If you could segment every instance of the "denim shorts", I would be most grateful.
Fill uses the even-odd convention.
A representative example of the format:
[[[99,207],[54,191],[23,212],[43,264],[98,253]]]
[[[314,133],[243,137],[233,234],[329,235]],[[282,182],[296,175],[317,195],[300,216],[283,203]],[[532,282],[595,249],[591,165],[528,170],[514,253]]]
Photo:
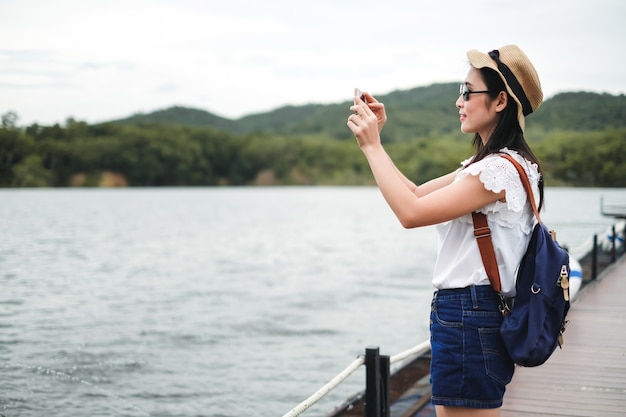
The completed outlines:
[[[477,408],[501,408],[506,385],[511,381],[514,370],[514,363],[507,354],[499,333],[502,317],[499,310],[500,298],[489,285],[455,289],[447,289],[436,291],[432,301],[430,326],[432,351],[431,366],[432,402],[437,405]]]

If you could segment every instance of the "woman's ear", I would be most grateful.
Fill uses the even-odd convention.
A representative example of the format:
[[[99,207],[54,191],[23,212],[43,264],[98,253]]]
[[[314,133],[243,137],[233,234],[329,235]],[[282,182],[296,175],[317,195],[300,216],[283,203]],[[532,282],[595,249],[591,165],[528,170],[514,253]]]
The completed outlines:
[[[497,98],[496,99],[496,112],[500,112],[504,110],[506,107],[508,103],[508,95],[506,91],[500,91]]]

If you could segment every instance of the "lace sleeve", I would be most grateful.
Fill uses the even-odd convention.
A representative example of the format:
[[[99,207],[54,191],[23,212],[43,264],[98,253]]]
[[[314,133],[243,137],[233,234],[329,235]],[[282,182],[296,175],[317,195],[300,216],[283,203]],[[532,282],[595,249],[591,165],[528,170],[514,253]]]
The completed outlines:
[[[506,202],[497,201],[484,207],[481,211],[486,214],[495,213],[495,219],[499,224],[510,225],[521,220],[521,216],[527,201],[527,195],[515,166],[509,161],[494,154],[470,165],[458,173],[457,179],[470,175],[477,176],[483,184],[486,189],[497,193],[504,190],[506,194]],[[531,163],[516,152],[505,148],[501,151],[511,155],[524,166],[537,198],[537,187],[539,176],[537,165]],[[524,224],[522,228],[526,230],[529,225]]]

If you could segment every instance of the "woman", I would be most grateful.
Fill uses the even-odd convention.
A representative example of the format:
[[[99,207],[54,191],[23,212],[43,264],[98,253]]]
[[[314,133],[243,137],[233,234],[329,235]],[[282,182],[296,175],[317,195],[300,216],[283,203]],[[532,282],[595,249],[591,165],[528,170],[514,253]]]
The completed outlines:
[[[432,355],[431,366],[432,398],[438,417],[463,416],[499,416],[505,389],[513,376],[514,364],[506,352],[499,335],[501,321],[500,298],[490,285],[473,232],[472,212],[478,211],[487,214],[502,284],[502,293],[508,297],[515,296],[515,272],[527,247],[535,220],[520,178],[512,163],[497,155],[505,151],[524,166],[541,208],[543,187],[539,165],[523,136],[524,117],[540,106],[543,96],[537,73],[525,54],[516,45],[508,45],[487,54],[474,50],[467,52],[470,67],[456,103],[459,112],[462,133],[474,133],[475,154],[456,171],[417,186],[400,173],[381,145],[380,132],[387,119],[384,106],[369,94],[354,98],[353,113],[347,122],[367,160],[382,194],[405,229],[436,224],[439,236],[439,251],[432,282],[436,289],[431,308],[431,337]]]

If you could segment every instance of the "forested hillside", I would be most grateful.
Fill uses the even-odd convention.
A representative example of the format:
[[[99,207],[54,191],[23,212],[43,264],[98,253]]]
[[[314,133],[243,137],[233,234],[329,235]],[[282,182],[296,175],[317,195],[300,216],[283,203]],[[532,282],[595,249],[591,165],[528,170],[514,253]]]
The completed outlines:
[[[5,187],[255,185],[359,185],[372,183],[371,173],[346,124],[350,102],[336,104],[293,106],[231,120],[197,109],[174,107],[147,114],[137,114],[125,119],[92,125],[71,119],[62,126],[19,126],[19,115],[8,113],[2,116],[0,132],[0,185]],[[528,118],[526,136],[542,162],[548,185],[599,186],[626,186],[626,97],[582,92],[559,94],[543,103],[540,109]],[[458,111],[453,105],[458,95],[458,84],[437,84],[378,96],[385,104],[390,119],[383,132],[383,140],[402,171],[419,183],[454,169],[460,161],[471,154],[471,137],[459,132]]]
[[[351,138],[344,125],[349,112],[350,101],[328,105],[314,104],[299,106],[287,106],[265,113],[251,115],[235,120],[225,119],[200,110],[176,107],[147,114],[139,114],[117,122],[133,124],[147,122],[158,122],[203,127],[210,127],[236,134],[259,132],[279,134],[322,134],[327,137],[342,139]],[[405,141],[437,133],[458,133],[458,109],[454,106],[458,95],[458,83],[446,83],[394,92],[376,97],[385,104],[389,120],[384,132],[386,141]],[[626,127],[626,96],[580,92],[559,94],[545,101],[537,112],[527,118],[528,129],[536,128],[543,131],[556,130],[574,130],[579,131],[602,130],[608,127]]]

